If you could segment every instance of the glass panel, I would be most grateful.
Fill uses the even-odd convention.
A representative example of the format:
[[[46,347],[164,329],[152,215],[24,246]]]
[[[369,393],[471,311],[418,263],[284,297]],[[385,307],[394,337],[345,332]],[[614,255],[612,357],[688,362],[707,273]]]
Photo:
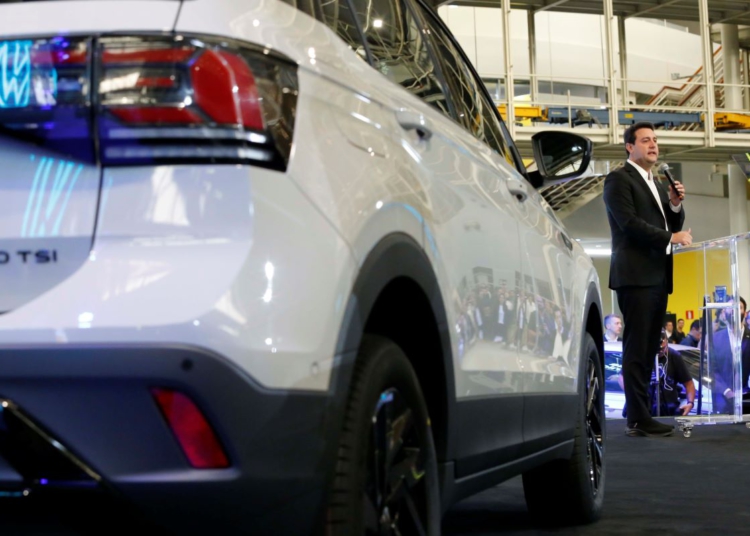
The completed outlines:
[[[359,57],[367,62],[367,55],[363,44],[361,35],[355,21],[347,0],[322,0],[321,5],[323,16],[323,22],[337,33],[352,50],[356,52]]]
[[[311,16],[311,17],[315,17],[315,0],[281,0],[285,3]]]
[[[393,82],[402,86],[418,97],[446,115],[451,115],[442,85],[436,74],[435,66],[429,54],[423,35],[413,17],[401,0],[372,0],[368,1],[354,0],[353,4],[360,22],[374,61],[374,67]]]
[[[462,55],[449,36],[427,11],[423,9],[423,14],[439,56],[442,70],[445,78],[452,92],[453,100],[459,119],[459,123],[472,134],[505,158],[511,166],[516,167],[516,163],[503,135],[499,117],[494,105],[481,91],[481,82],[475,78],[470,68],[465,62]]]

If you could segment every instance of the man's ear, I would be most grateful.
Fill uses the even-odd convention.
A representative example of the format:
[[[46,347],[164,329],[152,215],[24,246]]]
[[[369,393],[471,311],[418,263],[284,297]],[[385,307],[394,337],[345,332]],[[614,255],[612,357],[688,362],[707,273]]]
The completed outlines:
[[[625,146],[626,150],[628,153],[628,154],[632,153],[632,151],[634,147],[634,145],[630,143],[626,143]]]

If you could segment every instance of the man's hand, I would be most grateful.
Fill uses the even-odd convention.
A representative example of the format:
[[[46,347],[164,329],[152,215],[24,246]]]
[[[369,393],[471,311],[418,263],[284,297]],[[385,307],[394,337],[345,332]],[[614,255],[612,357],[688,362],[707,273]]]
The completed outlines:
[[[735,395],[734,396],[734,392],[730,389],[727,389],[725,393],[724,394],[725,398],[729,399],[733,399]]]
[[[671,204],[676,207],[680,205],[685,194],[685,189],[681,182],[675,180],[676,191],[670,184],[670,188],[669,195]]]
[[[677,233],[673,233],[672,237],[670,242],[673,244],[677,244],[685,246],[688,246],[692,244],[692,240],[691,229],[686,230],[688,231],[682,231]]]
[[[690,411],[694,406],[694,404],[693,403],[689,403],[687,404],[681,408],[682,410],[682,416],[684,416],[688,415]]]

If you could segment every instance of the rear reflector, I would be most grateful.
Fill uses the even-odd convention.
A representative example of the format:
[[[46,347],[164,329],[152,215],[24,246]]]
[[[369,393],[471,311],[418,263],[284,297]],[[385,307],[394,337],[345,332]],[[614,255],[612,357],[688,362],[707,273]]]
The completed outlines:
[[[194,468],[203,469],[215,469],[226,468],[230,465],[228,459],[215,433],[203,414],[189,397],[181,392],[163,388],[152,388],[151,393],[189,462]]]

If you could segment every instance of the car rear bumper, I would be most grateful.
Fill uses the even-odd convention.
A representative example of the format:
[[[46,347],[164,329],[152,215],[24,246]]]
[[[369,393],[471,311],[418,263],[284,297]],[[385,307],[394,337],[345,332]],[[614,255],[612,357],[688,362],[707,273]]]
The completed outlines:
[[[321,517],[327,478],[331,467],[340,411],[331,394],[273,391],[263,388],[235,366],[217,354],[193,347],[124,346],[99,346],[15,348],[0,348],[0,398],[11,400],[60,443],[103,478],[99,488],[127,500],[153,521],[180,534],[235,533],[312,534]],[[203,470],[191,468],[151,396],[149,388],[166,387],[187,393],[204,413],[226,449],[231,465],[229,469]],[[5,468],[6,484],[12,481],[12,472]]]

